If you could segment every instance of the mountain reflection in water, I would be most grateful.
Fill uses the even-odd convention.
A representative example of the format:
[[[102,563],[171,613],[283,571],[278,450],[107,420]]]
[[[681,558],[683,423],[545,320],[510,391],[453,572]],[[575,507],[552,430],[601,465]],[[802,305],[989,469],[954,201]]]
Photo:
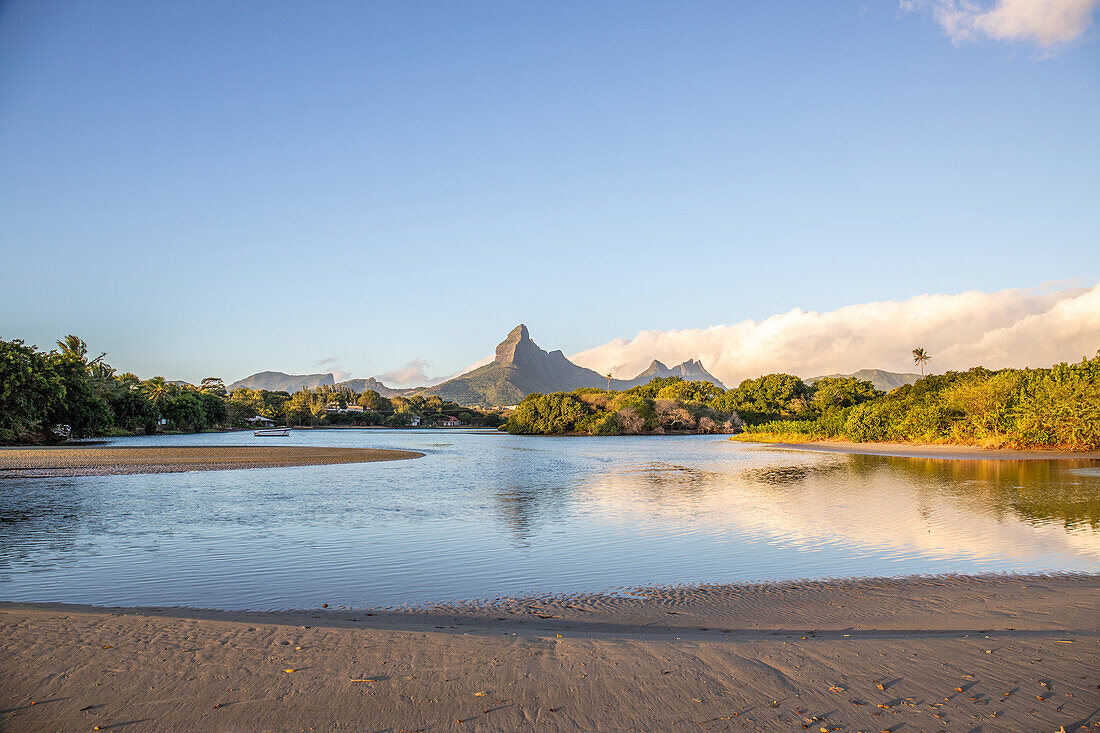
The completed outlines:
[[[301,431],[290,444],[403,448],[426,452],[418,461],[237,471],[55,479],[0,479],[0,599],[270,609],[318,605],[384,606],[529,593],[610,591],[643,585],[946,572],[1100,571],[1100,464],[1093,462],[943,460],[769,450],[707,436],[628,438],[553,438],[456,431],[345,431]],[[119,440],[117,444],[248,444],[252,437],[237,433]]]

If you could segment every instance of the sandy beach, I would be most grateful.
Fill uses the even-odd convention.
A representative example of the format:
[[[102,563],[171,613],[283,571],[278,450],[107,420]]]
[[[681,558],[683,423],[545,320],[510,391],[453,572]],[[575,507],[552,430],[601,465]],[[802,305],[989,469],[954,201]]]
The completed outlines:
[[[1095,461],[1100,460],[1100,451],[1085,452],[1051,451],[1002,449],[987,449],[971,446],[939,444],[873,443],[858,443],[843,441],[813,441],[802,443],[778,443],[764,442],[754,443],[746,438],[737,441],[767,449],[835,452],[902,457],[958,459],[963,460],[1066,460]]]
[[[405,611],[373,611],[320,608],[273,613],[0,604],[0,726],[5,730],[204,730],[231,731],[358,730],[401,731],[576,730],[1048,731],[1097,730],[1100,713],[1100,576],[995,576],[818,582],[666,589],[640,592],[630,597],[585,596],[513,600]]]
[[[421,453],[412,451],[353,448],[332,448],[297,446],[119,447],[65,447],[0,448],[0,477],[39,477],[130,474],[282,467],[398,460],[422,457]]]

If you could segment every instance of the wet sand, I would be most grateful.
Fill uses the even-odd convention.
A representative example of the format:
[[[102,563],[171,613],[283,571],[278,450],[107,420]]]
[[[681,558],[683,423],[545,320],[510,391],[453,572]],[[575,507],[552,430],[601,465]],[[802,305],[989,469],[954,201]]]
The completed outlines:
[[[72,447],[0,448],[0,477],[39,477],[132,474],[303,466],[397,460],[421,457],[421,453],[410,451],[354,448],[327,448],[296,446],[214,446],[192,447]]]
[[[0,726],[5,730],[216,730],[220,731],[351,730],[412,731],[581,730],[1045,731],[1097,729],[1100,709],[1100,576],[994,576],[674,588],[637,593],[636,597],[584,596],[514,600],[406,611],[315,610],[263,613],[0,604]]]
[[[1100,460],[1100,451],[1078,452],[1002,449],[987,449],[971,446],[935,444],[877,443],[856,443],[844,441],[813,441],[802,443],[786,443],[754,442],[746,438],[737,441],[769,449],[848,453],[902,457],[959,459],[968,460],[1068,460],[1093,461]]]

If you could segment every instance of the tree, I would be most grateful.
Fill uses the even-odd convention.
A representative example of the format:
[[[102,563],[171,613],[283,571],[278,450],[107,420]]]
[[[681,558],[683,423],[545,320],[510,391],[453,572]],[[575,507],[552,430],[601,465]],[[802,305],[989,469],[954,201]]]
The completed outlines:
[[[314,410],[315,403],[314,396],[309,390],[301,390],[290,397],[283,407],[286,418],[289,423],[301,425],[312,421],[316,416]],[[326,401],[322,398],[316,402],[320,405],[321,414],[323,417]]]
[[[198,393],[191,391],[186,391],[165,400],[161,408],[163,416],[168,419],[174,429],[191,432],[196,432],[206,427],[206,414],[203,408],[203,403]]]
[[[223,424],[228,420],[228,409],[225,399],[212,391],[199,391],[196,393],[199,398],[204,414],[204,427],[212,427]]]
[[[724,412],[753,413],[759,416],[774,416],[798,414],[810,390],[796,375],[777,373],[762,376],[756,379],[746,379],[736,388],[719,395],[711,401],[712,406]]]
[[[105,357],[107,353],[102,353],[90,362],[87,359],[87,345],[84,340],[72,334],[68,334],[65,338],[56,342],[62,355],[71,357],[89,366],[99,364]]]
[[[0,442],[15,442],[41,436],[50,426],[42,424],[47,418],[51,405],[64,397],[65,392],[63,384],[53,369],[49,359],[34,346],[26,346],[22,340],[0,341]]]
[[[883,396],[870,382],[858,380],[853,377],[827,377],[819,380],[813,386],[814,391],[812,403],[818,412],[823,413],[831,409],[849,407]]]
[[[202,392],[207,392],[222,398],[227,396],[226,388],[222,379],[215,377],[207,377],[202,380],[199,389]]]
[[[156,376],[144,382],[144,389],[151,402],[159,407],[174,393],[173,386],[162,376]]]
[[[323,398],[315,398],[312,402],[310,408],[311,417],[313,418],[314,424],[318,421],[323,420],[327,414],[327,401]]]
[[[612,374],[613,373],[609,372],[604,376],[606,376],[607,382],[607,391],[610,392],[610,383],[612,378]]]
[[[923,347],[917,347],[912,350],[913,361],[920,366],[923,379],[925,366],[932,358]]]
[[[48,358],[63,387],[63,397],[50,403],[47,416],[47,427],[62,424],[70,426],[73,437],[86,437],[100,435],[112,426],[112,414],[106,401],[94,392],[87,364],[76,351],[50,352]]]
[[[227,402],[228,418],[233,424],[241,423],[252,417],[261,415],[265,408],[265,404],[260,392],[247,388],[239,388],[230,393]]]

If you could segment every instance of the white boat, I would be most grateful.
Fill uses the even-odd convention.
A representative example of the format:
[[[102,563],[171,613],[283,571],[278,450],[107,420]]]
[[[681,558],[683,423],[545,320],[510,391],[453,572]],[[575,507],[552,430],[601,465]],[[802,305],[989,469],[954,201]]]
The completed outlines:
[[[291,428],[287,427],[279,427],[275,428],[262,429],[254,431],[254,436],[259,437],[286,437],[290,435]]]

